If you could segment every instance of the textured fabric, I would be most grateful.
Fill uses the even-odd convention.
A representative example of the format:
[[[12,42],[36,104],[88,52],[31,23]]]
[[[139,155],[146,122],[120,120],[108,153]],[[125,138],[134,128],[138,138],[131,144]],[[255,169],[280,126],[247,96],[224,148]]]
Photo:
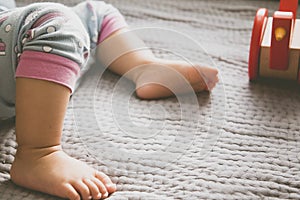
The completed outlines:
[[[16,5],[14,0],[0,0],[0,11],[3,10],[5,10],[10,9],[15,7]]]
[[[65,120],[63,146],[67,153],[90,164],[94,167],[108,174],[118,186],[118,191],[109,198],[118,200],[129,199],[255,199],[300,199],[300,154],[299,150],[300,138],[300,95],[298,86],[284,81],[261,81],[254,83],[248,83],[247,66],[252,25],[256,10],[260,7],[267,7],[271,13],[278,8],[279,1],[262,0],[258,1],[248,0],[151,0],[147,1],[135,0],[110,0],[125,16],[129,24],[134,28],[157,26],[183,32],[200,43],[219,68],[226,96],[225,123],[216,128],[220,134],[209,154],[205,157],[200,153],[211,125],[211,108],[215,92],[210,98],[207,93],[199,94],[198,103],[200,108],[196,110],[192,104],[184,111],[191,115],[197,114],[199,118],[194,124],[192,120],[181,122],[180,117],[180,105],[175,98],[153,101],[142,101],[133,96],[130,100],[130,119],[141,127],[149,125],[142,133],[147,133],[147,129],[154,134],[160,130],[159,123],[164,122],[166,132],[146,138],[123,134],[119,127],[114,124],[114,116],[111,111],[112,92],[120,77],[106,71],[99,82],[99,76],[102,72],[100,67],[90,72],[73,97]],[[0,124],[1,129],[0,140],[1,145],[0,154],[0,199],[30,200],[35,199],[57,199],[50,196],[17,187],[9,179],[9,171],[16,149],[13,120]],[[199,130],[187,150],[173,162],[166,162],[164,158],[130,159],[125,155],[120,158],[113,154],[109,156],[102,147],[104,143],[101,139],[121,153],[145,155],[163,148],[174,139],[173,135],[181,128],[187,134],[195,129]],[[179,49],[197,61],[200,56],[197,48],[174,40],[168,44],[171,50]],[[128,108],[128,102],[124,100],[127,92],[133,86],[129,84],[119,84],[119,89],[114,98],[121,107]],[[159,39],[154,35],[149,35],[147,42],[154,46],[163,44],[168,38]],[[167,52],[156,48],[155,53],[161,57],[169,56]],[[65,0],[60,2],[74,5],[81,0]],[[179,149],[175,147],[168,151],[176,153]],[[22,4],[33,2],[33,0],[22,0]],[[166,110],[165,115],[159,110]]]

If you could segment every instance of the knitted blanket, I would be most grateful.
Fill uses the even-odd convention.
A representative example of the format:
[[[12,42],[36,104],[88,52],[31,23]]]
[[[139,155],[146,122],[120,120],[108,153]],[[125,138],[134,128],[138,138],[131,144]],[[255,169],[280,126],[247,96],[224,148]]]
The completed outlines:
[[[138,99],[133,92],[134,87],[131,82],[107,71],[96,62],[91,62],[91,70],[87,73],[77,91],[72,97],[64,123],[63,138],[63,148],[70,155],[85,162],[109,175],[117,185],[118,191],[109,197],[109,199],[284,199],[300,199],[300,91],[297,85],[284,81],[261,81],[253,83],[248,82],[247,66],[252,25],[256,10],[260,7],[267,7],[272,14],[277,9],[279,2],[266,0],[257,1],[249,0],[151,0],[147,1],[135,0],[108,0],[124,14],[129,24],[145,41],[158,57],[183,58],[219,68],[221,81],[213,92],[187,95],[160,100],[147,101]],[[58,199],[55,197],[19,187],[10,182],[9,171],[16,149],[14,120],[0,122],[0,199],[28,200],[37,199]],[[59,2],[69,5],[74,5],[82,0],[64,0]],[[34,2],[34,0],[18,0],[19,6]]]

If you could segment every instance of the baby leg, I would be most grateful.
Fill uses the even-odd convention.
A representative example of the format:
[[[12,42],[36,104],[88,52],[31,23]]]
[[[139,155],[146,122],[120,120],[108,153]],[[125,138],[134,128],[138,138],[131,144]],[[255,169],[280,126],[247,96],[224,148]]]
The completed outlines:
[[[82,63],[87,52],[88,46],[86,42],[89,38],[85,35],[84,27],[80,27],[79,19],[67,8],[59,4],[35,4],[30,7],[24,9],[23,13],[28,15],[26,22],[32,26],[24,26],[22,30],[18,32],[18,38],[21,38],[22,51],[20,51],[19,63],[16,72],[16,134],[18,146],[15,158],[11,168],[11,177],[13,182],[24,187],[64,198],[73,199],[96,199],[105,198],[111,193],[115,191],[116,187],[106,175],[69,156],[62,151],[61,142],[62,128],[65,114],[70,95],[73,88]],[[39,15],[35,18],[29,17],[33,15]]]
[[[70,90],[62,85],[42,80],[23,78],[17,78],[16,99],[16,132],[18,147],[16,155],[11,170],[11,178],[17,184],[27,188],[70,199],[80,199],[80,195],[84,199],[88,199],[92,197],[96,199],[104,198],[116,190],[115,186],[107,176],[102,173],[97,171],[83,163],[70,157],[62,151],[60,143],[65,112],[69,100]]]
[[[156,58],[151,51],[146,48],[142,48],[144,43],[133,33],[125,29],[118,30],[109,38],[98,45],[98,57],[109,69],[118,74],[123,75],[132,80],[136,85],[136,92],[139,97],[145,99],[153,99],[167,97],[176,94],[181,94],[188,93],[193,91],[197,92],[205,90],[209,90],[213,89],[218,81],[218,71],[213,68],[201,66],[197,64],[193,65],[185,61],[176,61],[160,59]],[[135,50],[136,47],[139,50]]]

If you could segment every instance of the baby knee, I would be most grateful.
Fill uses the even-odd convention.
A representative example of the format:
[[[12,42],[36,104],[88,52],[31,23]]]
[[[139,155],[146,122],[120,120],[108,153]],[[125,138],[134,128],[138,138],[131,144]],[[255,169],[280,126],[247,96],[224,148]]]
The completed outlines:
[[[89,38],[87,33],[78,16],[69,8],[61,4],[53,3],[39,3],[27,8],[25,19],[25,22],[21,29],[18,42],[19,43],[16,47],[15,50],[19,58],[19,62],[16,73],[16,76],[35,78],[51,81],[62,84],[68,87],[73,91],[76,81],[80,74],[80,71],[87,60],[90,48]]]
[[[48,53],[52,53],[73,59],[80,64],[84,61],[83,53],[88,51],[90,48],[89,38],[87,33],[78,16],[69,8],[61,4],[57,3],[38,3],[28,9],[24,24],[20,31],[21,35],[19,36],[21,44],[18,46],[22,46],[23,50],[27,50],[40,51]],[[76,54],[83,54],[81,55],[73,56],[74,52]],[[80,57],[80,60],[77,59]]]

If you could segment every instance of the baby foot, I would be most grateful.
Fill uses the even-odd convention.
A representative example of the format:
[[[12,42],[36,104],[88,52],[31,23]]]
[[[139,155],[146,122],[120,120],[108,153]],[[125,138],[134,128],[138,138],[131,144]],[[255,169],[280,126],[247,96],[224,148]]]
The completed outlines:
[[[199,92],[205,90],[212,90],[218,82],[218,70],[214,68],[195,66],[183,61],[179,61],[161,60],[160,59],[156,62],[139,67],[138,72],[134,81],[136,84],[136,90],[137,96],[143,99],[153,99],[166,97],[179,94],[189,93],[194,91]]]
[[[109,178],[108,176],[88,166],[84,163],[78,160],[72,158],[63,152],[59,146],[57,147],[52,147],[40,149],[29,149],[20,151],[19,148],[11,169],[11,175],[12,181],[18,185],[31,189],[57,196],[74,200],[87,199],[104,199],[111,193],[116,192],[116,187]]]

